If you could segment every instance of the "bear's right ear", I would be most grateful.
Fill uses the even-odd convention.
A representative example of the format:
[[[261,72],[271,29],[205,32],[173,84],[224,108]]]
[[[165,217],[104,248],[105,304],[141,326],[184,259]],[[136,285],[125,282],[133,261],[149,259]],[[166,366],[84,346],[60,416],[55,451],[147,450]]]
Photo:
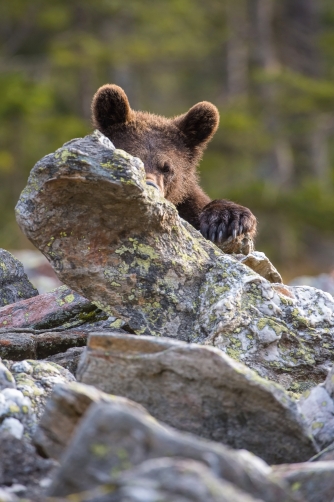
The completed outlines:
[[[186,113],[174,119],[175,124],[183,134],[184,139],[188,147],[192,148],[192,149],[197,147],[202,148],[209,142],[217,130],[219,123],[219,113],[217,108],[210,102],[203,101],[195,105]]]
[[[106,84],[98,89],[93,98],[91,109],[92,111],[92,118],[94,127],[104,130],[111,126],[118,124],[124,124],[131,120],[132,114],[128,99],[123,89],[116,85]]]

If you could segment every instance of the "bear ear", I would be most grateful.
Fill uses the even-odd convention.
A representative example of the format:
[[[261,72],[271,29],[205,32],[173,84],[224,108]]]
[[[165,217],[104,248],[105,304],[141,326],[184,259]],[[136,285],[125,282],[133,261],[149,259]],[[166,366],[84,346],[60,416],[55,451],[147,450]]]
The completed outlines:
[[[104,130],[116,124],[124,124],[130,120],[131,120],[132,114],[128,99],[123,89],[116,85],[106,84],[98,89],[93,98],[91,109],[92,109],[92,118],[94,127]]]
[[[217,108],[210,102],[203,101],[195,105],[185,114],[175,118],[174,122],[184,135],[187,146],[191,148],[203,145],[211,139],[217,130],[219,122],[219,113]]]

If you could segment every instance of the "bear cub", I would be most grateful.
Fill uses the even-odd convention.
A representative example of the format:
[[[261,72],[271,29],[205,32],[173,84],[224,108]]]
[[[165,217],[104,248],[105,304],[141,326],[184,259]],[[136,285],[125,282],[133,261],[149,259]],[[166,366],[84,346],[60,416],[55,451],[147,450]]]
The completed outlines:
[[[119,86],[107,84],[99,88],[92,101],[92,117],[94,126],[114,143],[116,148],[124,150],[133,156],[140,158],[144,164],[147,182],[160,190],[163,196],[175,205],[180,216],[202,233],[205,238],[217,243],[221,243],[228,238],[248,233],[253,239],[256,233],[256,219],[249,209],[227,200],[211,200],[200,187],[196,170],[204,151],[217,129],[219,122],[219,114],[217,108],[209,102],[204,101],[195,105],[185,114],[172,118],[167,118],[146,112],[132,110],[125,92]]]

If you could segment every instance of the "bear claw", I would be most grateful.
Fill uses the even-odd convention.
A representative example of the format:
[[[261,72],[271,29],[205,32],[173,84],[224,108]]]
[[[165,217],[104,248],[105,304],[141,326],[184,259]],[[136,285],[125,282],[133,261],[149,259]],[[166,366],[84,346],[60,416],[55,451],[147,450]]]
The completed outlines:
[[[214,200],[205,206],[199,216],[200,224],[200,231],[204,237],[212,241],[220,244],[230,237],[234,239],[243,234],[247,234],[253,239],[256,233],[256,219],[249,209],[229,201],[223,200]]]

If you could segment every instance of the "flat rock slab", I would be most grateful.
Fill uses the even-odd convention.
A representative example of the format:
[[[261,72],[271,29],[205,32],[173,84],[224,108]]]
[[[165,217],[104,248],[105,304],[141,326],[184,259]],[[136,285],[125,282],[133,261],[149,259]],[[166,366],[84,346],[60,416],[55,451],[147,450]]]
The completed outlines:
[[[32,285],[24,271],[23,264],[10,253],[0,248],[0,307],[8,305],[29,298],[37,296],[39,291]]]
[[[118,334],[90,333],[88,346],[80,362],[76,378],[85,384],[93,385],[107,393],[123,396],[141,404],[156,418],[180,430],[190,432],[206,438],[224,443],[236,448],[245,448],[271,463],[306,461],[317,451],[296,404],[282,387],[259,377],[254,371],[235,361],[222,352],[216,349],[163,338]]]
[[[109,317],[89,301],[65,286],[61,286],[53,291],[0,308],[0,358],[19,361],[26,359],[43,359],[61,352],[65,352],[68,348],[85,346],[87,338],[87,334],[94,323],[103,326],[103,321]]]
[[[271,470],[264,462],[245,451],[237,452],[218,444],[200,439],[190,435],[180,433],[170,428],[162,426],[147,413],[114,397],[112,402],[99,402],[91,405],[78,426],[70,444],[62,457],[61,465],[52,482],[48,495],[55,497],[63,497],[89,490],[94,490],[114,482],[122,471],[126,471],[148,460],[164,457],[195,460],[206,465],[216,477],[225,480],[258,499],[268,502],[286,502],[294,500],[285,484],[270,478]]]
[[[12,328],[29,328],[35,330],[45,330],[57,327],[71,327],[82,324],[89,319],[94,321],[94,317],[99,309],[88,300],[66,286],[61,286],[52,291],[36,297],[27,299],[5,307],[0,308],[0,334]]]
[[[0,358],[17,361],[21,361],[27,359],[44,359],[65,351],[69,348],[86,346],[88,332],[83,329],[70,329],[63,331],[46,332],[36,335],[24,331],[19,333],[9,330],[0,334]]]
[[[333,502],[334,498],[334,461],[319,461],[321,462],[275,466],[274,471],[275,475],[289,484],[296,495],[299,495],[304,502]]]
[[[234,358],[256,369],[260,375],[278,381],[288,389],[299,393],[322,381],[334,359],[334,300],[331,295],[309,287],[289,287],[269,282],[232,256],[223,254],[214,244],[206,240],[189,224],[180,219],[175,207],[165,199],[161,198],[157,190],[146,185],[145,170],[141,161],[114,147],[110,141],[99,132],[86,137],[70,141],[61,148],[38,162],[31,172],[27,186],[22,193],[16,209],[18,223],[31,242],[48,258],[60,280],[105,311],[126,323],[135,334],[166,336],[191,342],[204,343],[218,347]]]

